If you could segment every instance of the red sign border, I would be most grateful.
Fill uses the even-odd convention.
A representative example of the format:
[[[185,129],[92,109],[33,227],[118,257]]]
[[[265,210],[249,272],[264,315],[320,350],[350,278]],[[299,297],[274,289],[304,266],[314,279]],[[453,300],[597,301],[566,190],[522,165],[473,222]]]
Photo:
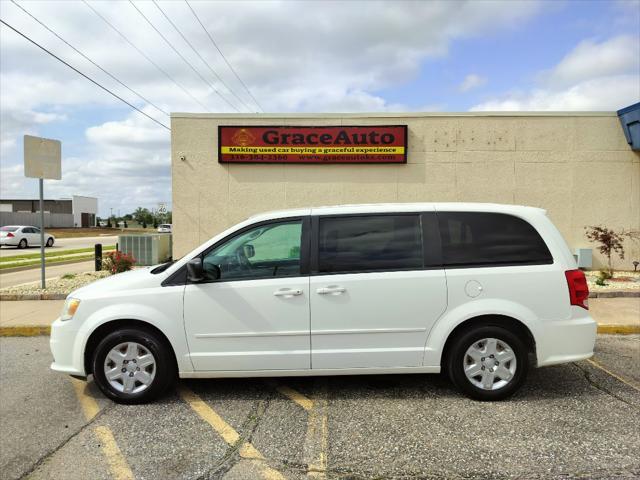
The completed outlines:
[[[218,125],[218,146],[217,150],[218,158],[218,163],[227,165],[234,164],[255,164],[270,165],[268,164],[279,165],[293,164],[302,165],[341,165],[339,164],[352,165],[360,164],[367,165],[402,165],[407,164],[408,146],[408,125],[383,125],[373,124],[371,125],[282,125],[278,126],[274,125]],[[396,128],[400,127],[404,129],[405,149],[402,162],[398,162],[388,161],[380,162],[370,161],[328,162],[278,161],[271,162],[257,161],[226,161],[222,160],[222,153],[221,132],[222,128],[255,128],[351,128],[356,127],[360,128],[367,127]]]

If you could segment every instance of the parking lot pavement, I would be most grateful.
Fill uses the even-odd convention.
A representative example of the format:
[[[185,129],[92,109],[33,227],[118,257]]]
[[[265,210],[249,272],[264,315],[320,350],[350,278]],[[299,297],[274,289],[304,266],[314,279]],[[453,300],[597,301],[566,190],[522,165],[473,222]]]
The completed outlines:
[[[195,380],[179,382],[176,389],[154,404],[138,406],[119,406],[101,396],[91,381],[84,383],[49,371],[48,337],[0,338],[0,470],[2,478],[137,479],[192,479],[413,478],[637,478],[640,474],[640,377],[637,370],[640,358],[640,335],[628,336],[599,336],[594,360],[532,371],[524,389],[509,401],[494,403],[473,402],[459,395],[444,377],[437,375],[404,375],[306,378]]]

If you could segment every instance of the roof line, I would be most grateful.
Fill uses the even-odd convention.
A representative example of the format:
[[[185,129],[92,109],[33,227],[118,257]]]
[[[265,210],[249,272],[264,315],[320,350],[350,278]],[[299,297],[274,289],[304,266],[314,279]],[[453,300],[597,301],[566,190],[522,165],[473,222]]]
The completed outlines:
[[[194,118],[213,119],[222,118],[227,119],[231,118],[246,119],[288,119],[292,118],[321,119],[350,118],[413,118],[436,117],[594,117],[617,117],[616,111],[506,111],[504,112],[385,112],[363,113],[246,113],[242,114],[232,113],[205,113],[171,112],[171,118]]]

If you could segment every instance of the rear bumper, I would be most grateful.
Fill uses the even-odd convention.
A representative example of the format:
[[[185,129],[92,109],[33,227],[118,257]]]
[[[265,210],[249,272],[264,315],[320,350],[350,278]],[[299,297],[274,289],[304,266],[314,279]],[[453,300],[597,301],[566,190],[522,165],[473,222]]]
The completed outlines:
[[[9,238],[3,237],[5,238],[0,238],[0,246],[17,246],[19,242],[20,241],[16,238]]]
[[[572,318],[568,320],[544,322],[544,331],[536,338],[537,366],[547,366],[583,360],[589,358],[593,355],[597,331],[597,324],[587,311],[579,307],[572,307]]]

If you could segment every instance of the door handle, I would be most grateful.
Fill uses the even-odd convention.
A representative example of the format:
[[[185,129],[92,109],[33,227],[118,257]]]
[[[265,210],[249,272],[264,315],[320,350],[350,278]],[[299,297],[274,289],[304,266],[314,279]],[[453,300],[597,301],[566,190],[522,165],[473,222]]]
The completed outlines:
[[[275,291],[273,295],[276,296],[290,297],[302,295],[302,293],[303,293],[301,289],[294,289],[285,288]]]
[[[346,288],[339,286],[328,286],[326,287],[322,287],[317,289],[316,292],[323,295],[325,294],[338,295],[343,293],[346,292]]]

